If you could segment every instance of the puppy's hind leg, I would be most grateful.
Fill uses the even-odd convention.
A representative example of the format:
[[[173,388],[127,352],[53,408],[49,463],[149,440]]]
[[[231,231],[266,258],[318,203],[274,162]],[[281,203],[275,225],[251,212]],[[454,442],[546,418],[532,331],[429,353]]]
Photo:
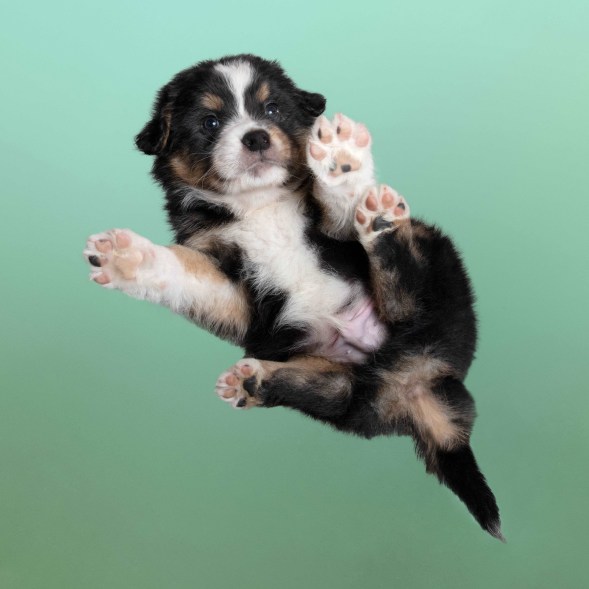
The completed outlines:
[[[377,310],[382,319],[393,322],[403,321],[413,318],[419,310],[419,296],[427,266],[415,243],[413,222],[409,218],[410,211],[406,200],[390,187],[385,185],[370,187],[361,198],[355,212],[355,225],[358,238],[369,256],[372,288]],[[426,229],[420,224],[419,229]]]
[[[326,421],[332,421],[346,412],[351,400],[352,390],[352,378],[349,366],[332,362],[323,358],[312,356],[297,356],[285,362],[278,362],[248,358],[242,359],[218,378],[215,391],[219,397],[236,408],[286,406],[300,411],[312,417]]]
[[[470,433],[474,419],[474,402],[462,382],[452,377],[446,377],[433,384],[431,389],[409,401],[409,411],[414,431],[414,437],[417,454],[424,459],[427,471],[436,475],[439,481],[453,491],[466,506],[481,527],[491,535],[503,541],[499,511],[494,495],[479,468],[469,443]]]

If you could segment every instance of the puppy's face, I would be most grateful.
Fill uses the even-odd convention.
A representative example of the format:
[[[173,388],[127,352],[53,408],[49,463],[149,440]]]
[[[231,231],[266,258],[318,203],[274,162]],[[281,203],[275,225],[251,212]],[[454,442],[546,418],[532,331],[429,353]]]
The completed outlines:
[[[324,110],[325,100],[323,96],[299,90],[277,64],[251,55],[240,55],[202,63],[180,73],[161,89],[155,103],[153,117],[136,138],[136,144],[145,153],[155,155],[165,162],[173,181],[193,187],[210,195],[236,195],[253,189],[282,185],[303,174],[305,145],[308,132],[314,121]]]

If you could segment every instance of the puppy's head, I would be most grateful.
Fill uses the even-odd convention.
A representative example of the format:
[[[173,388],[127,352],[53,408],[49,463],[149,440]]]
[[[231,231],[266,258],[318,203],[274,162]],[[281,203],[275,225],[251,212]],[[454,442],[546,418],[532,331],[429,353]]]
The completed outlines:
[[[250,55],[237,55],[214,61],[205,61],[176,75],[157,95],[152,118],[136,138],[136,146],[146,154],[156,155],[173,182],[191,186],[212,195],[234,195],[254,189],[282,185],[301,175],[304,166],[305,140],[315,119],[325,108],[324,96],[298,89],[277,63]]]

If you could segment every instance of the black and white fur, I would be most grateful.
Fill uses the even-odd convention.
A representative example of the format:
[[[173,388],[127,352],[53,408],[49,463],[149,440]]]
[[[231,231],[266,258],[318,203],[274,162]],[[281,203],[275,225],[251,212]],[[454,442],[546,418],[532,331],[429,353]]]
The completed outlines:
[[[218,396],[238,408],[289,406],[344,431],[367,437],[395,434],[411,435],[427,468],[460,497],[483,528],[501,540],[499,514],[495,499],[478,467],[468,441],[474,420],[474,401],[462,383],[475,353],[476,325],[470,283],[454,245],[436,228],[410,218],[407,202],[391,188],[375,185],[368,130],[340,114],[331,122],[321,116],[326,102],[321,95],[299,90],[277,64],[251,55],[239,55],[201,63],[176,75],[158,94],[151,119],[136,138],[137,147],[154,157],[153,174],[166,192],[166,208],[178,245],[162,247],[128,230],[112,230],[89,238],[86,251],[95,282],[163,305],[244,348],[246,357],[218,378],[216,388]]]

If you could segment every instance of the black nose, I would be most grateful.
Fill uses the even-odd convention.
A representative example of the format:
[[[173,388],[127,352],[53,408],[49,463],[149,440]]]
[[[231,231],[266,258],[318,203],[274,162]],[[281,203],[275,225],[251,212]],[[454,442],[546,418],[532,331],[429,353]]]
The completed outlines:
[[[270,146],[270,136],[266,131],[262,130],[255,130],[247,133],[243,136],[241,141],[249,150],[254,152],[267,150]]]

